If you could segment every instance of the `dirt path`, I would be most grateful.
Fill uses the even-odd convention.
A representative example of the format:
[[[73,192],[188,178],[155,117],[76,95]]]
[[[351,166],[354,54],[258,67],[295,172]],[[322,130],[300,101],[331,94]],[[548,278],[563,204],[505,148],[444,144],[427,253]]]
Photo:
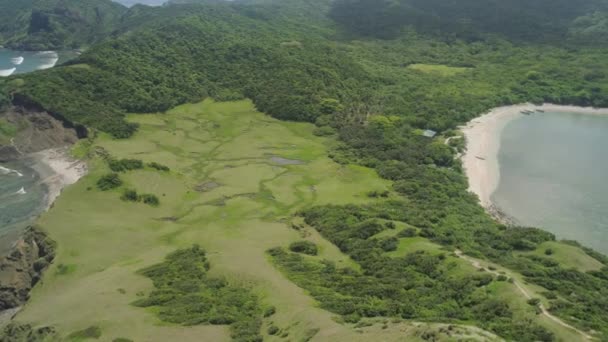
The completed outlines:
[[[538,307],[541,309],[541,313],[551,320],[560,325],[564,327],[575,331],[586,339],[590,340],[594,338],[590,335],[563,321],[559,318],[551,314],[541,302]],[[502,275],[497,271],[491,270],[483,266],[480,261],[468,256],[464,255],[459,249],[455,251],[456,256],[468,262],[477,269],[481,269],[492,274],[497,275]],[[513,283],[524,296],[527,299],[531,299],[532,296],[519,282],[512,278],[513,279]]]

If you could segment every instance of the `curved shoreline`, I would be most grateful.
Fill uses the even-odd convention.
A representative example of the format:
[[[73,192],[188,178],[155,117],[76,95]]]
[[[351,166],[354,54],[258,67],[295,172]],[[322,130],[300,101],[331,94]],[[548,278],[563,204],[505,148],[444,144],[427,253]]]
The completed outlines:
[[[499,185],[500,177],[500,170],[498,156],[502,131],[510,121],[522,115],[522,111],[533,111],[560,112],[599,115],[608,115],[608,108],[600,108],[569,106],[549,104],[538,105],[528,104],[521,104],[512,106],[498,107],[493,109],[489,112],[468,122],[465,126],[460,127],[466,138],[466,151],[461,157],[462,163],[469,182],[469,190],[478,196],[481,204],[491,215],[503,221],[512,221],[492,203],[491,197]]]

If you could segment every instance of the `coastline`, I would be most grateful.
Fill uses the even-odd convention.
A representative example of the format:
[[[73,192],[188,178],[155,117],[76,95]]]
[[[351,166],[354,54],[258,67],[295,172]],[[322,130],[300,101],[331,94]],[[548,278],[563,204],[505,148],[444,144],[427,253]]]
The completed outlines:
[[[468,122],[465,126],[459,127],[466,139],[466,150],[461,157],[463,165],[469,184],[469,191],[475,193],[479,198],[481,205],[494,217],[505,224],[512,224],[516,221],[508,216],[492,203],[491,196],[498,187],[500,180],[500,168],[498,158],[500,147],[501,134],[506,125],[514,119],[522,115],[521,111],[532,111],[561,112],[597,115],[608,115],[608,108],[600,108],[569,106],[550,104],[537,105],[531,104],[521,104],[494,108],[489,112]]]
[[[42,185],[45,189],[44,196],[41,200],[37,210],[31,212],[29,216],[22,219],[7,226],[3,226],[0,232],[0,257],[6,255],[11,250],[22,235],[25,228],[32,223],[43,213],[50,209],[65,187],[75,183],[87,173],[87,167],[85,162],[76,160],[69,155],[69,147],[48,149],[26,155],[22,158],[26,163],[27,167],[38,175],[38,185]]]
[[[75,183],[86,174],[88,170],[85,162],[75,159],[70,156],[68,147],[43,150],[29,155],[36,161],[32,168],[40,175],[41,183],[47,187],[47,193],[44,201],[45,205],[44,211],[48,211],[59,196],[64,188]]]

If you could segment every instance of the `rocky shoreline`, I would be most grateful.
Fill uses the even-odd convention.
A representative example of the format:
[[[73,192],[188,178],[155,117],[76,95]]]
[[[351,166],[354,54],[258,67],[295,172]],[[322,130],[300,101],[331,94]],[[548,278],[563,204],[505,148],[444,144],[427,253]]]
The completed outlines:
[[[26,109],[25,107],[12,107],[0,114],[0,118],[20,129],[10,140],[10,144],[0,145],[0,162],[5,162],[23,159],[31,159],[32,167],[40,177],[40,182],[47,187],[44,210],[48,210],[65,187],[78,181],[88,170],[85,162],[73,159],[69,153],[69,147],[79,140],[76,129],[55,118],[46,112]],[[28,299],[32,289],[41,279],[43,273],[55,258],[55,244],[39,227],[29,226],[17,236],[11,234],[12,242],[7,242],[10,248],[7,254],[0,256],[0,325],[8,322]],[[23,327],[12,329],[21,331]]]
[[[10,252],[7,256],[0,258],[0,311],[15,309],[23,305],[29,298],[30,291],[41,279],[43,273],[54,260],[56,245],[43,231],[36,227],[30,226],[14,244]],[[18,310],[12,310],[10,317]]]

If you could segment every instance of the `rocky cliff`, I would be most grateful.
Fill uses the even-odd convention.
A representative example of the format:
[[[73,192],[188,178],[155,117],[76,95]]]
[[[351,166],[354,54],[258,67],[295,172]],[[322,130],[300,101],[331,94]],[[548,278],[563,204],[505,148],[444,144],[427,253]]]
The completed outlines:
[[[31,289],[40,281],[42,274],[54,259],[55,255],[55,243],[43,232],[39,229],[34,227],[28,227],[21,238],[16,241],[8,255],[0,259],[0,311],[6,310],[21,306],[28,300]]]
[[[25,108],[20,106],[14,106],[0,114],[0,118],[6,125],[10,125],[13,129],[11,136],[0,140],[0,162],[4,162],[17,159],[26,154],[73,144],[78,140],[78,133],[76,129],[55,118],[45,111]]]

